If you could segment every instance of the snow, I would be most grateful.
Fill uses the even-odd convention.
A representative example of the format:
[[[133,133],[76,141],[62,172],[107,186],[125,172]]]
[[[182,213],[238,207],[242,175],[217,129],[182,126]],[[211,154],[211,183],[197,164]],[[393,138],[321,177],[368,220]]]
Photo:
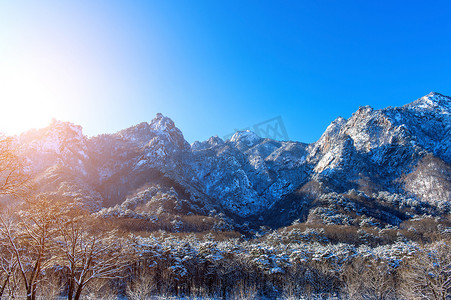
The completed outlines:
[[[447,164],[451,163],[451,139],[450,98],[433,92],[403,107],[375,110],[368,106],[362,107],[347,120],[339,117],[331,123],[318,141],[309,145],[296,142],[281,142],[262,138],[250,131],[237,131],[228,142],[216,136],[190,146],[172,120],[160,113],[148,123],[144,122],[102,139],[88,139],[82,134],[82,127],[54,120],[51,126],[25,134],[19,138],[25,156],[37,174],[60,164],[73,172],[79,181],[82,177],[97,178],[100,184],[124,172],[128,176],[118,176],[118,183],[132,181],[142,172],[153,169],[157,170],[206,202],[221,206],[227,211],[242,217],[257,215],[276,207],[283,198],[308,183],[318,186],[320,191],[345,191],[367,185],[376,187],[374,193],[388,192],[400,195],[406,192],[419,203],[426,201],[435,207],[447,208],[443,202],[451,197],[444,179],[446,174],[433,173],[433,166],[425,166],[425,172],[415,175],[414,170],[424,156],[433,156]],[[409,174],[414,174],[410,178],[410,183],[405,180]],[[83,182],[91,187],[97,183]],[[332,213],[328,218],[338,220]],[[88,165],[95,160],[96,165]],[[48,176],[56,176],[51,171]],[[399,205],[408,205],[406,201]]]
[[[247,131],[238,131],[230,138],[230,142],[237,143],[241,142],[246,144],[249,148],[253,146],[258,142],[262,140],[263,139],[253,132],[249,130],[245,130]]]

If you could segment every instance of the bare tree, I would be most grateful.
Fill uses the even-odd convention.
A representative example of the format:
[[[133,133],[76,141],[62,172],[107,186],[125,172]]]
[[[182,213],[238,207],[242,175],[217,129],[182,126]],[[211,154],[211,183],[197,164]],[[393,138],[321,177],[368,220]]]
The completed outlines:
[[[128,283],[126,291],[127,296],[132,300],[144,300],[148,299],[153,291],[156,290],[156,285],[153,278],[152,274],[145,267],[141,266],[141,267],[135,276],[134,276],[132,281]]]
[[[104,231],[94,228],[96,224],[90,223],[88,215],[83,215],[75,218],[63,220],[58,223],[58,229],[59,235],[57,242],[62,255],[61,260],[62,265],[66,268],[68,280],[68,299],[79,300],[85,287],[92,281],[96,279],[114,279],[120,277],[121,272],[125,270],[129,263],[132,257],[132,252],[127,253],[125,245],[122,240],[115,231]]]
[[[20,195],[24,190],[29,179],[29,177],[26,173],[24,169],[24,162],[22,158],[18,155],[18,150],[17,146],[15,146],[12,138],[6,138],[0,137],[0,195],[11,195],[15,196]]]
[[[25,173],[24,168],[23,160],[19,157],[17,149],[12,138],[6,138],[2,136],[0,139],[0,196],[5,195],[16,197],[23,196],[26,191],[29,176]],[[11,281],[11,277],[15,275],[18,265],[16,252],[11,242],[13,240],[11,234],[15,233],[16,228],[12,229],[16,224],[12,225],[12,219],[8,218],[9,211],[3,211],[0,217],[0,248],[1,252],[0,261],[0,300],[8,284],[11,290],[15,290],[11,286],[15,280]]]
[[[352,260],[348,265],[343,268],[341,275],[344,286],[344,291],[350,299],[390,299],[395,298],[394,296],[395,290],[393,276],[390,267],[387,262],[371,258],[372,259],[357,257]]]
[[[410,299],[438,299],[443,300],[451,298],[451,247],[448,243],[441,241],[429,245],[417,252],[417,255],[409,263],[403,275],[403,280],[404,286],[403,290],[406,297]]]
[[[8,246],[14,258],[17,265],[18,272],[22,278],[22,281],[27,294],[27,299],[32,300],[36,299],[36,289],[43,271],[50,266],[53,257],[51,252],[52,242],[52,237],[55,231],[54,223],[58,216],[58,208],[44,196],[38,196],[32,200],[28,200],[25,205],[25,209],[15,214],[11,214],[8,216],[0,216],[0,233]]]
[[[14,254],[6,239],[5,241],[3,234],[0,237],[0,254],[1,252],[0,261],[0,300],[7,286],[11,284],[10,282],[10,278],[15,275],[17,268],[17,262],[15,258]]]

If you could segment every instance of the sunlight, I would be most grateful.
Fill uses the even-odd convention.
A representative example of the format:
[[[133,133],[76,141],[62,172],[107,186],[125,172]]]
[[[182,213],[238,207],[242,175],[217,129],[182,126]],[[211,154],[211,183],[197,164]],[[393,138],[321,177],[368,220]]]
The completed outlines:
[[[34,57],[25,58],[21,56],[21,59],[11,60],[1,66],[0,71],[0,99],[1,103],[0,124],[0,131],[9,134],[18,134],[32,128],[39,128],[48,125],[53,117],[60,118],[63,112],[64,106],[64,95],[68,93],[68,86],[65,80],[64,70],[62,65],[58,66],[58,62]]]

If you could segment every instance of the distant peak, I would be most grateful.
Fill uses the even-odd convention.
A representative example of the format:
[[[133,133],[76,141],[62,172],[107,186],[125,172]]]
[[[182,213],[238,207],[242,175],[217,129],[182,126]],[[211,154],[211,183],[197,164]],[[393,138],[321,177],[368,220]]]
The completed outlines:
[[[334,124],[341,125],[345,123],[346,123],[347,120],[344,118],[340,116],[339,117],[335,119],[332,123]]]
[[[231,142],[236,143],[243,142],[249,146],[249,147],[254,145],[258,143],[258,142],[262,140],[263,139],[253,132],[249,130],[245,130],[247,131],[237,131],[230,139]]]
[[[367,105],[365,106],[360,106],[357,112],[360,112],[369,113],[373,111],[373,108],[371,106]]]
[[[423,97],[421,98],[427,98],[436,101],[436,102],[445,101],[449,102],[451,99],[451,98],[445,95],[435,92],[430,92],[430,93]]]
[[[217,136],[214,136],[210,137],[207,141],[209,144],[214,145],[223,144],[224,142],[221,138],[216,135]]]
[[[406,105],[407,108],[418,110],[435,110],[439,112],[451,112],[451,98],[442,94],[435,92],[430,92],[430,93],[422,97],[411,103]]]
[[[21,134],[19,138],[21,143],[30,144],[34,144],[35,149],[39,151],[48,152],[48,151],[61,154],[64,149],[68,148],[79,147],[78,149],[84,149],[87,137],[83,135],[82,126],[74,124],[70,122],[62,121],[53,118],[48,126],[40,129],[31,129]],[[80,155],[85,156],[84,152]]]
[[[445,97],[450,98],[446,96],[437,92],[431,91],[433,92],[431,92],[424,97],[437,97],[437,96],[441,97]]]
[[[52,118],[51,122],[47,128],[48,131],[64,131],[69,130],[74,132],[78,135],[82,136],[83,135],[82,130],[82,126],[80,125],[76,125],[70,122],[62,121],[55,118]]]
[[[217,136],[212,136],[207,140],[202,142],[196,141],[191,145],[191,148],[194,150],[204,150],[215,146],[222,145],[225,143],[221,138],[216,135]]]
[[[69,123],[70,122],[66,122],[56,119],[57,118],[52,118],[51,123],[50,121],[50,126],[64,126],[64,125]]]
[[[150,122],[150,125],[153,130],[157,130],[166,131],[175,128],[175,125],[173,121],[168,117],[167,117],[160,113],[157,113],[155,118]]]

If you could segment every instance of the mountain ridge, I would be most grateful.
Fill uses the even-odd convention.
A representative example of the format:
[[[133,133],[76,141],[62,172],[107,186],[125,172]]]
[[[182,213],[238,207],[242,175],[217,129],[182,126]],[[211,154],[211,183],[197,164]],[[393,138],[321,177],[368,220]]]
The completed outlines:
[[[144,122],[112,134],[104,134],[89,138],[83,135],[81,126],[54,120],[48,127],[23,133],[17,139],[22,154],[28,161],[41,192],[60,192],[65,195],[78,194],[82,203],[94,200],[93,211],[106,207],[119,207],[132,195],[151,187],[165,193],[173,188],[170,200],[181,203],[172,205],[184,209],[167,211],[175,216],[185,213],[207,215],[213,210],[240,223],[249,221],[255,225],[281,226],[297,219],[310,220],[334,219],[334,215],[345,215],[356,222],[369,214],[385,223],[394,225],[419,213],[437,214],[448,212],[450,208],[451,119],[450,114],[451,98],[438,93],[433,92],[401,107],[389,107],[377,110],[363,105],[348,119],[339,117],[330,124],[318,141],[308,144],[292,141],[278,141],[260,137],[249,131],[236,132],[231,138],[225,141],[216,136],[202,142],[196,141],[190,145],[171,119],[158,113],[149,123]],[[158,200],[149,213],[168,204]],[[152,196],[148,202],[159,193],[143,194]],[[327,211],[326,206],[334,206],[333,211]],[[90,196],[83,200],[83,192]],[[377,205],[376,213],[371,207]]]

